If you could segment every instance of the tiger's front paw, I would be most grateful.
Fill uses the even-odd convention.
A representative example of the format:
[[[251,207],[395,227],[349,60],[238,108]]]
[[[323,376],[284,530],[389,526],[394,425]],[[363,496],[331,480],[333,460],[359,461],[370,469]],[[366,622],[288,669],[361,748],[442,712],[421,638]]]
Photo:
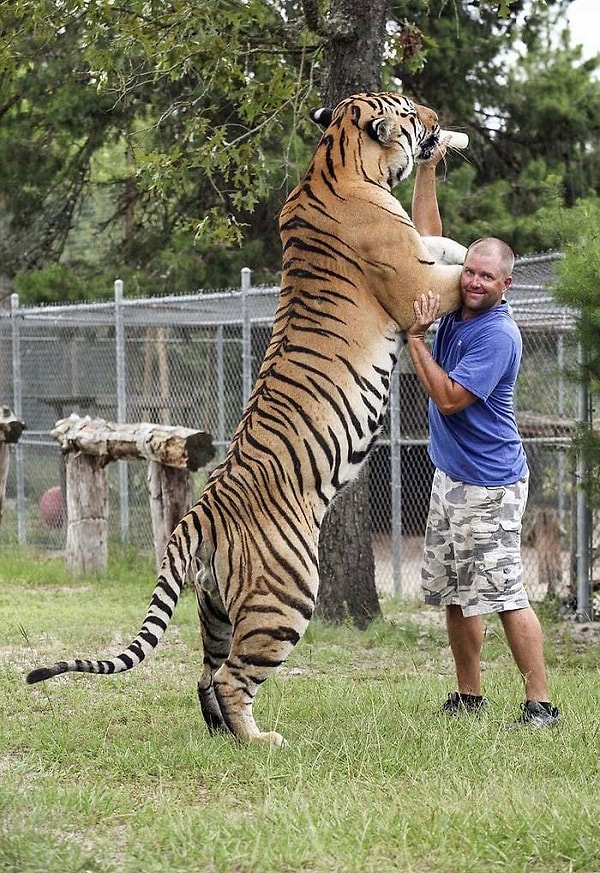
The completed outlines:
[[[462,265],[467,252],[467,248],[459,243],[447,237],[425,236],[421,238],[436,263],[451,265]]]

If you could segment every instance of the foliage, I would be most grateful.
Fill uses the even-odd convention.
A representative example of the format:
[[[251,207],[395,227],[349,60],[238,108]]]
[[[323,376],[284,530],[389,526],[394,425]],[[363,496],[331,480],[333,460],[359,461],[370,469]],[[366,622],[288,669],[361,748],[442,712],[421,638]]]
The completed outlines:
[[[553,227],[560,238],[560,244],[566,256],[558,268],[558,283],[554,293],[559,301],[578,310],[578,338],[584,353],[583,371],[576,374],[577,379],[585,379],[594,398],[600,397],[600,198],[593,196],[578,201],[571,210],[565,210],[557,197],[544,214],[544,221]],[[577,443],[585,455],[587,472],[586,488],[594,506],[600,506],[600,434],[590,421],[582,423]]]
[[[489,234],[504,237],[519,255],[556,248],[558,238],[554,228],[542,222],[540,213],[558,186],[564,206],[571,207],[576,199],[600,193],[600,178],[597,171],[600,124],[600,80],[593,75],[600,58],[584,61],[579,47],[572,47],[568,30],[559,31],[565,2],[543,8],[533,5],[525,21],[520,18],[498,19],[485,7],[478,11],[468,4],[431,0],[426,11],[416,0],[410,4],[411,16],[426,35],[423,68],[416,73],[406,72],[396,64],[389,67],[395,79],[419,101],[436,107],[443,127],[467,131],[471,140],[468,151],[447,157],[447,179],[437,186],[445,233],[464,242]],[[459,46],[470,45],[471,51],[461,51]],[[560,33],[552,42],[549,34]]]
[[[0,253],[5,274],[18,277],[24,300],[36,300],[48,265],[60,259],[66,265],[63,300],[98,294],[119,274],[148,294],[237,285],[240,265],[252,266],[255,281],[276,282],[281,260],[276,219],[283,201],[307,164],[318,135],[306,112],[326,82],[330,41],[357,35],[369,5],[334,0],[324,4],[252,0],[240,5],[225,0],[101,2],[18,0],[0,6],[0,66],[1,76]],[[443,126],[468,130],[472,142],[467,153],[448,157],[448,178],[439,193],[447,234],[466,241],[491,231],[505,237],[521,253],[550,247],[536,220],[552,176],[562,181],[566,206],[598,189],[596,168],[599,109],[597,62],[584,62],[565,34],[557,51],[548,40],[569,0],[469,3],[463,0],[390,0],[382,86],[402,89],[438,110]],[[49,286],[42,299],[55,299]]]
[[[277,234],[274,220],[293,176],[298,147],[305,162],[299,135],[309,123],[303,105],[307,89],[301,70],[306,61],[305,37],[289,40],[294,27],[268,4],[255,0],[240,6],[228,2],[158,3],[155,10],[142,0],[119,6],[108,3],[38,3],[29,27],[30,1],[0,7],[5,77],[11,90],[2,108],[4,122],[0,142],[8,159],[0,170],[0,190],[5,206],[5,271],[34,270],[61,254],[85,193],[103,206],[107,181],[94,177],[92,161],[101,148],[113,165],[109,216],[103,208],[97,220],[99,230],[109,224],[117,229],[113,261],[148,274],[151,284],[170,268],[171,241],[178,235],[188,241],[183,276],[212,248],[222,249],[243,238],[245,224],[253,222],[253,238],[262,239],[271,263]],[[167,251],[166,263],[158,263],[160,251]],[[284,168],[281,162],[282,151],[288,156]]]
[[[4,271],[14,273],[22,264],[35,269],[60,255],[71,226],[74,213],[87,181],[89,164],[95,152],[109,135],[109,123],[124,125],[122,107],[113,108],[114,98],[108,94],[100,94],[90,85],[89,75],[82,64],[83,14],[74,10],[67,14],[68,4],[57,5],[43,1],[38,4],[3,4],[0,10],[1,33],[0,58],[2,65],[2,102],[0,106],[0,146],[3,156],[0,172],[0,194],[5,207],[4,223],[10,227],[10,233],[4,233],[0,250]]]
[[[542,609],[551,684],[563,714],[563,726],[552,732],[506,731],[503,726],[516,717],[522,689],[496,618],[488,618],[485,646],[485,690],[492,703],[489,714],[479,720],[443,719],[433,713],[450,688],[454,668],[437,611],[404,604],[387,604],[387,618],[361,633],[350,627],[330,628],[314,622],[277,679],[267,682],[257,697],[258,720],[282,728],[290,743],[284,750],[236,745],[228,737],[208,737],[199,712],[194,686],[201,664],[193,596],[186,592],[157,655],[129,674],[113,677],[64,677],[39,686],[25,686],[22,675],[35,661],[114,651],[137,624],[145,605],[152,566],[114,564],[105,578],[65,581],[63,560],[44,560],[14,550],[0,554],[0,605],[4,621],[0,697],[3,703],[0,724],[0,870],[54,873],[77,871],[173,873],[313,871],[317,873],[373,873],[396,870],[452,873],[486,869],[506,873],[533,868],[549,873],[599,870],[596,712],[600,685],[600,647],[578,635],[576,624],[551,622]]]

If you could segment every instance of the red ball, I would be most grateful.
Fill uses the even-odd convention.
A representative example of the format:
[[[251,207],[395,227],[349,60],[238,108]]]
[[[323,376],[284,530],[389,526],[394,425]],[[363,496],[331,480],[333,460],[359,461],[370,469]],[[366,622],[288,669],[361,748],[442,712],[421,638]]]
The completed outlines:
[[[61,488],[58,485],[49,489],[44,493],[39,502],[39,508],[41,517],[48,528],[59,528],[63,526],[65,519],[65,509],[63,503]]]

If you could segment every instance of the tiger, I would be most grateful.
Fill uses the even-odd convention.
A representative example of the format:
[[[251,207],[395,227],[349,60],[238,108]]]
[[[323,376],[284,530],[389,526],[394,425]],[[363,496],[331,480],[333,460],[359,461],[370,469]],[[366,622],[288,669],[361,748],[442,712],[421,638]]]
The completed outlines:
[[[282,252],[281,286],[269,344],[252,391],[223,460],[213,469],[199,498],[176,526],[168,541],[144,621],[133,641],[117,656],[101,660],[74,659],[32,669],[25,678],[29,685],[69,671],[110,675],[135,668],[157,647],[171,620],[188,572],[192,568],[204,659],[196,690],[208,733],[225,732],[240,742],[265,742],[279,747],[286,741],[278,731],[260,731],[252,710],[258,687],[282,666],[302,637],[314,612],[319,585],[318,542],[323,519],[334,496],[357,475],[380,433],[388,403],[391,374],[398,357],[402,332],[414,321],[413,300],[430,289],[441,295],[443,313],[459,306],[460,258],[452,264],[437,263],[391,189],[410,176],[416,162],[428,160],[439,143],[440,129],[435,112],[399,93],[360,93],[342,100],[336,107],[313,110],[310,117],[324,130],[305,175],[285,201],[279,219]]]

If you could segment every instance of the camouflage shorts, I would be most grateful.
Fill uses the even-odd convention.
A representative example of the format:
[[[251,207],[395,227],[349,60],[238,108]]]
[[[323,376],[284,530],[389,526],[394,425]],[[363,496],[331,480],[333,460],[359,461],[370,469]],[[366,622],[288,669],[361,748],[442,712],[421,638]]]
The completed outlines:
[[[523,584],[521,553],[521,522],[528,495],[528,477],[508,486],[485,487],[465,484],[452,479],[437,468],[434,474],[421,573],[421,581],[425,603],[437,605],[460,605],[465,616],[523,608],[530,604]]]

